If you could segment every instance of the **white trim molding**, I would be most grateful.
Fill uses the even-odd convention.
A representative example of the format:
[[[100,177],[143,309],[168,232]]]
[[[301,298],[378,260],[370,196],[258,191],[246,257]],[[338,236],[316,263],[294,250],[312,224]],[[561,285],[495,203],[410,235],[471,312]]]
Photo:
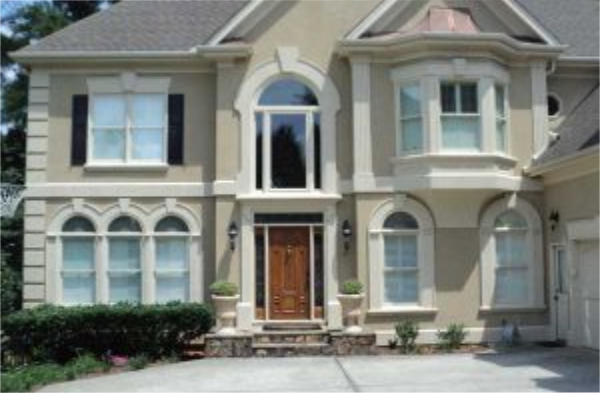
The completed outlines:
[[[256,188],[256,146],[254,112],[259,94],[271,83],[282,77],[293,77],[306,84],[317,96],[321,112],[321,133],[322,137],[321,150],[321,164],[322,193],[337,193],[338,186],[336,156],[336,115],[340,107],[340,99],[338,91],[333,82],[325,72],[309,62],[301,59],[298,49],[294,47],[279,47],[276,52],[274,59],[258,66],[242,84],[236,97],[234,106],[240,117],[240,143],[242,147],[241,167],[238,176],[238,193],[251,194]]]
[[[374,211],[369,224],[368,244],[369,256],[368,266],[369,276],[369,313],[414,313],[419,311],[427,313],[434,311],[435,307],[435,275],[434,271],[435,259],[435,241],[434,236],[435,226],[433,218],[429,210],[420,202],[401,193],[397,198],[388,200],[379,205]],[[384,300],[384,232],[384,222],[392,213],[403,212],[412,216],[418,223],[417,237],[418,295],[418,302],[414,304],[386,304]]]
[[[480,227],[480,260],[481,308],[487,311],[493,311],[497,309],[542,309],[546,307],[544,297],[544,260],[542,236],[542,222],[538,211],[527,201],[513,194],[497,200],[486,207],[482,215]],[[528,223],[525,235],[526,249],[528,265],[527,297],[522,304],[497,304],[494,299],[496,280],[496,260],[497,256],[494,225],[499,215],[511,210],[516,212]]]

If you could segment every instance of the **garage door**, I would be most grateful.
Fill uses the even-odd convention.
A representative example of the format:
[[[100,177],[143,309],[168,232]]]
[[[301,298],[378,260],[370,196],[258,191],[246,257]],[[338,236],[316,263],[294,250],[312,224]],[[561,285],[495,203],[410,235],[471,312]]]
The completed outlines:
[[[599,265],[599,245],[598,241],[587,241],[579,244],[579,252],[581,267],[580,274],[581,272],[582,307],[583,315],[582,322],[582,345],[597,349],[599,348]]]

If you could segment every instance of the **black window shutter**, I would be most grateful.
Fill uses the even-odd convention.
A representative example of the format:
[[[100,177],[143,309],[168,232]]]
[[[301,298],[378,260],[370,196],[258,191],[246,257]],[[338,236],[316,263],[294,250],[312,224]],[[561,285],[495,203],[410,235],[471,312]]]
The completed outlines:
[[[184,94],[169,94],[168,111],[168,163],[172,165],[183,165],[184,159]]]
[[[71,156],[71,164],[74,166],[80,166],[86,164],[87,142],[87,129],[88,107],[88,95],[74,95],[72,103],[72,133]]]

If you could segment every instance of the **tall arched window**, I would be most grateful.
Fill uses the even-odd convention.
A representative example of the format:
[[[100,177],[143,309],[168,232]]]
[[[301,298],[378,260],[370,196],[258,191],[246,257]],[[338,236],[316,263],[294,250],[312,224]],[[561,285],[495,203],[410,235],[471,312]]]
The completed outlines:
[[[372,312],[383,311],[409,311],[414,310],[434,312],[434,222],[427,208],[419,202],[411,198],[399,198],[385,202],[375,210],[369,226],[369,273],[370,307]]]
[[[418,259],[418,223],[410,214],[403,212],[395,212],[385,220],[383,227],[384,255],[384,304],[418,304],[418,275],[419,268]]]
[[[542,231],[542,224],[538,212],[530,203],[519,197],[498,199],[486,208],[482,216],[480,229],[481,255],[481,297],[482,309],[527,308],[544,308],[544,277]]]
[[[155,263],[156,301],[159,303],[165,303],[171,301],[187,301],[189,298],[189,287],[190,283],[189,272],[189,230],[187,225],[181,219],[174,217],[165,217],[156,225],[155,232],[155,247],[156,252]]]
[[[503,213],[496,218],[494,225],[495,250],[496,254],[494,303],[499,304],[508,305],[525,303],[528,298],[529,268],[528,260],[531,256],[527,242],[527,238],[528,226],[526,220],[518,213],[513,210],[510,210]]]
[[[96,266],[95,233],[95,229],[92,223],[88,220],[82,217],[74,217],[65,222],[62,228],[62,268],[61,272],[62,280],[62,297],[61,302],[64,304],[90,304],[95,302],[96,298],[96,276],[95,272]]]
[[[312,190],[321,188],[321,159],[320,110],[318,100],[312,89],[295,79],[287,78],[278,80],[267,86],[259,97],[255,111],[256,151],[256,189],[266,191],[279,189],[298,190]]]
[[[109,302],[113,303],[122,301],[141,302],[141,234],[142,232],[140,224],[132,218],[125,216],[115,218],[108,227],[109,245],[109,258],[108,265],[109,287]]]

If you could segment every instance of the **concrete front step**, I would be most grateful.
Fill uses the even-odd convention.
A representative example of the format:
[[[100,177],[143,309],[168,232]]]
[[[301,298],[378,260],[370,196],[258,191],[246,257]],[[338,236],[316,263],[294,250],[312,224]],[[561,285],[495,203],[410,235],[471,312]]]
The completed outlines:
[[[320,343],[256,343],[252,345],[252,350],[255,357],[283,357],[306,356],[316,356],[325,354],[330,344],[318,342]]]

